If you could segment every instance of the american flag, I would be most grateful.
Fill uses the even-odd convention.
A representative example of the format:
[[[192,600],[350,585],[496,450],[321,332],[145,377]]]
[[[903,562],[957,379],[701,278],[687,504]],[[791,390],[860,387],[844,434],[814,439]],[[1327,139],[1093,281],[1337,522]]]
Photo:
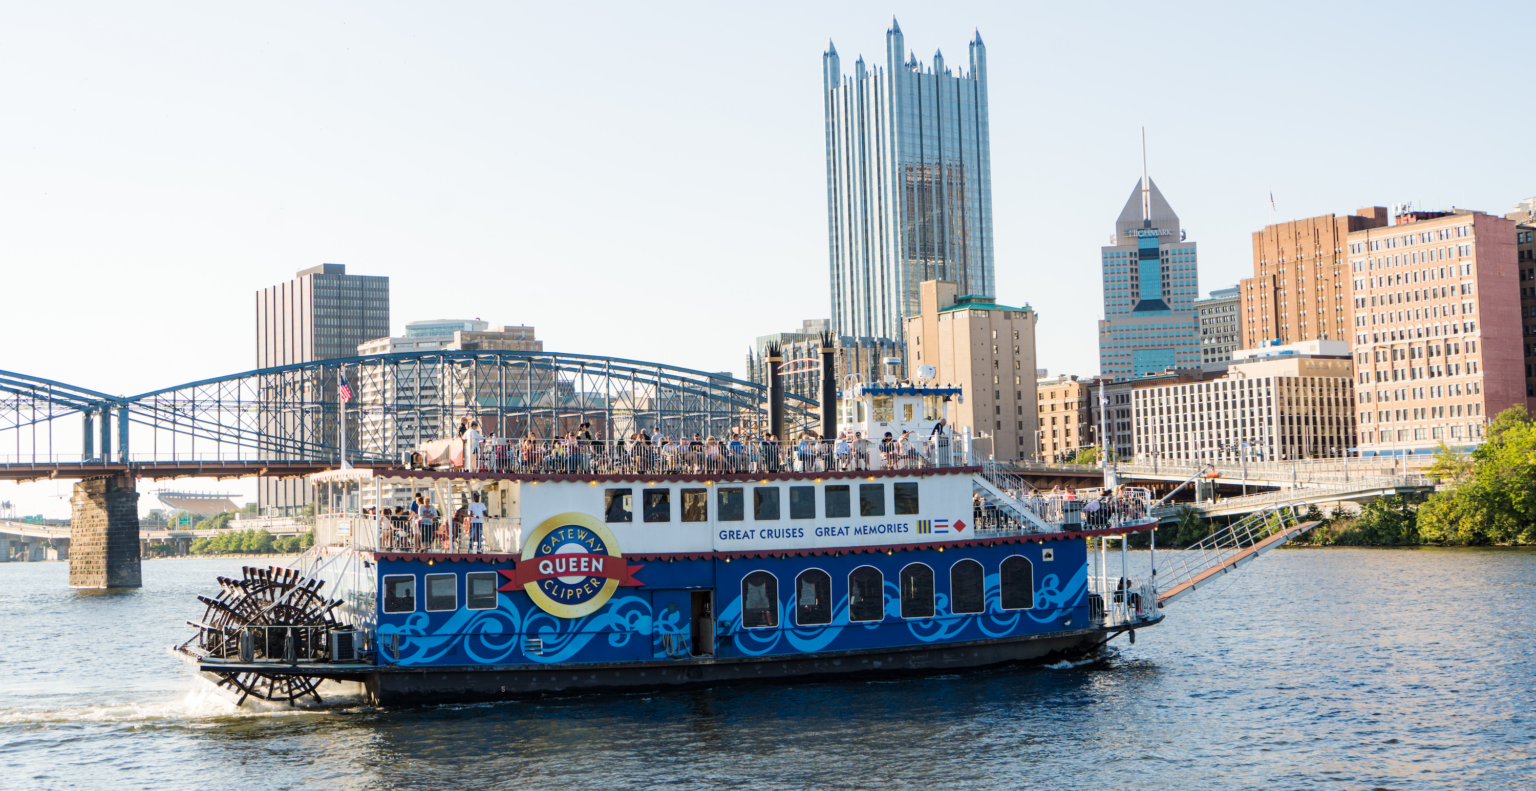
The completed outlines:
[[[338,392],[340,399],[343,403],[349,402],[352,397],[352,391],[347,382],[344,372],[338,369]]]

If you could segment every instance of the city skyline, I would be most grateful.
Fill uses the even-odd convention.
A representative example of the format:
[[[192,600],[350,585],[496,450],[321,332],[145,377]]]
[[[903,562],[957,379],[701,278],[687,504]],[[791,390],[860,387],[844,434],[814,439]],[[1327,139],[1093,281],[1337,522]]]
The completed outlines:
[[[1083,9],[980,6],[960,12],[903,4],[791,9],[777,16],[703,6],[667,14],[614,6],[597,15],[547,8],[372,9],[364,22],[346,6],[275,17],[232,9],[96,9],[91,21],[42,5],[7,10],[11,46],[0,51],[9,73],[32,75],[4,89],[19,122],[0,131],[12,156],[0,194],[11,228],[0,245],[14,293],[61,295],[68,276],[69,315],[44,298],[13,301],[0,324],[14,338],[46,325],[65,349],[87,348],[108,323],[148,352],[106,356],[87,368],[43,344],[12,343],[4,367],[127,394],[240,369],[223,351],[250,343],[245,301],[254,290],[326,261],[393,280],[392,316],[491,315],[540,327],[553,349],[632,357],[709,370],[736,367],[742,338],[828,309],[825,108],[810,95],[824,80],[810,60],[832,40],[864,43],[896,13],[914,53],[953,48],[968,30],[986,30],[998,292],[1040,307],[1041,368],[1091,375],[1099,314],[1094,243],[1139,162],[1136,131],[1147,126],[1154,170],[1176,184],[1182,218],[1200,240],[1204,283],[1223,287],[1251,274],[1251,233],[1265,224],[1411,199],[1428,208],[1470,207],[1498,214],[1535,191],[1523,170],[1502,156],[1503,127],[1470,127],[1448,116],[1418,119],[1413,133],[1360,144],[1345,127],[1253,124],[1271,111],[1268,87],[1338,83],[1338,75],[1380,73],[1379,53],[1329,44],[1299,15],[1257,24],[1246,9],[1168,11],[1120,31]],[[1518,33],[1453,16],[1431,31],[1419,23],[1430,5],[1400,4],[1386,11],[1320,5],[1341,30],[1362,29],[1430,55],[1414,80],[1382,81],[1361,102],[1387,105],[1446,90],[1467,102],[1510,104],[1492,82],[1466,82],[1456,74],[1507,72]],[[1458,139],[1466,150],[1443,167],[1418,167],[1421,139]],[[1109,90],[1129,73],[1148,74],[1157,90]],[[1148,35],[1172,44],[1150,64],[1140,52]],[[567,77],[529,81],[527,71],[559,64]],[[1506,113],[1512,129],[1532,112],[1516,103]],[[1269,48],[1306,55],[1298,58],[1251,57]],[[688,73],[689,80],[655,81],[654,73]],[[696,313],[718,304],[703,333]],[[620,331],[640,314],[644,332]]]

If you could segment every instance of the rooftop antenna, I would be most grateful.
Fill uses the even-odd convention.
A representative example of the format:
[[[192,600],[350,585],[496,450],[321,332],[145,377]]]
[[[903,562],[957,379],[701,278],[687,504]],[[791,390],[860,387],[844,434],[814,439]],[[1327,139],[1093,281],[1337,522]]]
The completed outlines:
[[[1144,228],[1151,228],[1150,213],[1150,197],[1149,184],[1147,172],[1147,166],[1145,136],[1145,127],[1141,127],[1141,142],[1143,162],[1142,196],[1143,198],[1143,212]]]

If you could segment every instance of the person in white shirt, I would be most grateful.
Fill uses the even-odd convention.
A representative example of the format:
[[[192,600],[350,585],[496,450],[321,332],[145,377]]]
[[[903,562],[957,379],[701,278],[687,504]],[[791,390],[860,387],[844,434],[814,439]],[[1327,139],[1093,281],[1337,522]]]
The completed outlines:
[[[465,470],[472,472],[479,472],[478,458],[482,436],[479,430],[480,424],[476,420],[469,424],[469,430],[464,434],[465,448]]]
[[[483,537],[483,521],[487,513],[487,508],[481,501],[481,494],[474,494],[472,503],[468,507],[470,517],[469,552],[480,553],[484,552]]]

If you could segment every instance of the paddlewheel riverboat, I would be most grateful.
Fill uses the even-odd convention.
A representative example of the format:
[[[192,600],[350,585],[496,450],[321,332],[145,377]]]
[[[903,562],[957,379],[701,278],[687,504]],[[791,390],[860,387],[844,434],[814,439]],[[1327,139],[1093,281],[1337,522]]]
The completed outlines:
[[[517,443],[508,454],[489,447],[467,449],[461,468],[339,469],[311,476],[318,513],[315,546],[288,568],[248,569],[207,598],[190,640],[174,649],[206,677],[244,699],[320,699],[331,682],[357,684],[378,704],[472,701],[595,690],[707,685],[754,680],[940,672],[1077,654],[1163,622],[1165,603],[1306,529],[1285,506],[1262,511],[1189,552],[1154,553],[1153,573],[1133,577],[1126,560],[1127,537],[1154,530],[1156,504],[1147,490],[1115,485],[1070,493],[1041,494],[1000,466],[979,460],[968,438],[932,433],[955,389],[886,385],[855,389],[843,426],[851,442],[676,441],[625,446],[597,442]],[[413,516],[396,511],[422,501]]]

